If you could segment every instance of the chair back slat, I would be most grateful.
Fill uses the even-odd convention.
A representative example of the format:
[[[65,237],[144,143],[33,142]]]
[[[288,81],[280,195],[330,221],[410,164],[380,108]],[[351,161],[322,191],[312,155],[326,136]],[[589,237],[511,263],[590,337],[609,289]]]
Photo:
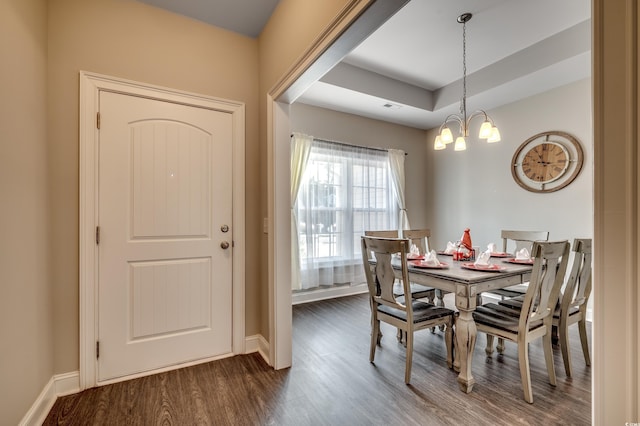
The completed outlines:
[[[384,238],[398,238],[399,234],[398,230],[368,230],[364,232],[365,236],[368,236]]]
[[[574,257],[570,274],[564,290],[561,303],[562,305],[561,309],[566,312],[571,307],[580,307],[586,309],[586,304],[590,295],[592,282],[591,280],[592,270],[592,243],[591,239],[575,239],[573,246]]]
[[[519,321],[519,329],[528,329],[528,325],[531,321],[540,320],[551,321],[563,282],[567,266],[570,247],[568,241],[548,242],[538,242],[533,242],[532,255],[534,262],[531,277],[521,310]]]
[[[503,241],[503,252],[509,252],[508,247],[509,241],[513,241],[515,244],[515,249],[514,253],[526,247],[531,253],[533,249],[533,242],[538,241],[548,241],[549,235],[549,231],[529,231],[507,230],[501,230],[501,237]]]
[[[400,257],[400,261],[402,276],[400,279],[405,294],[411,294],[410,291],[406,258],[409,246],[409,240],[405,239],[398,239],[370,237],[362,236],[362,246],[363,262],[365,269],[370,296],[373,302],[385,305],[402,310],[407,312],[407,318],[411,315],[410,302],[408,305],[399,303],[394,295],[394,283],[396,278],[392,263],[393,255],[398,253]],[[372,266],[371,260],[376,261]]]
[[[431,234],[430,229],[415,229],[411,230],[403,230],[403,238],[410,240],[410,245],[416,245],[420,251],[420,254],[425,254],[431,249],[430,238]]]

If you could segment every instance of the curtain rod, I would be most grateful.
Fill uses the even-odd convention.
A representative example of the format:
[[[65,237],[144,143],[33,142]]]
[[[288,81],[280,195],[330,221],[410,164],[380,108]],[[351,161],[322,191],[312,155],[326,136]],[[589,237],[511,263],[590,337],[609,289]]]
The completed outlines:
[[[313,139],[317,141],[322,142],[332,143],[345,146],[359,148],[369,149],[377,151],[387,152],[390,150],[388,149],[387,149],[375,147],[364,146],[353,144],[337,141],[324,139],[313,137]],[[290,137],[294,137],[294,134],[291,134]],[[403,154],[408,155],[407,151]]]

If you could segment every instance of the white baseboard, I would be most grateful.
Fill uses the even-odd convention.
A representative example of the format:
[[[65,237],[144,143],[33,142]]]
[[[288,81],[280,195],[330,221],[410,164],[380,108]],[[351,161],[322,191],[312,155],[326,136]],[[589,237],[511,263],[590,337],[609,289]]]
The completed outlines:
[[[76,393],[80,391],[80,387],[79,372],[75,371],[76,372],[71,372],[59,374],[54,377],[55,389],[57,397],[65,396]]]
[[[245,351],[247,354],[257,352],[260,354],[267,364],[271,365],[269,353],[270,353],[269,347],[269,343],[262,335],[259,334],[255,335],[246,337],[245,342]]]
[[[292,295],[292,304],[294,305],[339,297],[348,296],[365,293],[369,291],[365,283],[361,285],[353,286],[344,286],[325,288],[301,292],[294,292]]]
[[[79,371],[55,375],[49,380],[36,400],[19,424],[21,426],[35,426],[43,423],[58,397],[78,392],[80,391]]]

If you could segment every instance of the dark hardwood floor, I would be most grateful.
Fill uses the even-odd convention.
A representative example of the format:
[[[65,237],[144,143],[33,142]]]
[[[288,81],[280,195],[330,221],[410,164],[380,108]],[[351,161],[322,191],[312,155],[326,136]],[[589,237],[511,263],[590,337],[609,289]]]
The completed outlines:
[[[584,365],[576,326],[570,331],[574,378],[566,378],[559,348],[554,349],[557,387],[549,386],[541,344],[530,344],[530,354],[534,404],[523,401],[516,346],[507,342],[506,354],[489,358],[484,355],[485,335],[478,335],[473,368],[476,384],[471,394],[464,394],[459,390],[455,372],[446,368],[446,352],[442,333],[423,331],[416,334],[411,385],[404,385],[405,350],[395,339],[395,330],[384,323],[382,346],[377,348],[375,364],[369,363],[369,308],[367,298],[361,295],[293,306],[293,367],[275,372],[256,354],[244,355],[92,389],[57,399],[44,425],[546,425],[591,425],[591,368]]]

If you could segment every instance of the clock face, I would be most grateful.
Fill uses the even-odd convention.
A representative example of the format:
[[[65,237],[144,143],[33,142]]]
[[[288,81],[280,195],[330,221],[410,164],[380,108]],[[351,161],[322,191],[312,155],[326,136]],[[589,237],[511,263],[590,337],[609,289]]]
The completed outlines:
[[[538,134],[526,140],[516,151],[513,157],[511,170],[515,181],[523,188],[532,192],[552,192],[563,188],[573,181],[581,170],[583,159],[582,149],[577,139],[565,132],[552,131]]]
[[[569,155],[566,148],[558,143],[552,142],[543,142],[529,149],[522,160],[522,170],[525,176],[534,182],[541,183],[550,183],[563,175],[566,171],[569,165]]]

